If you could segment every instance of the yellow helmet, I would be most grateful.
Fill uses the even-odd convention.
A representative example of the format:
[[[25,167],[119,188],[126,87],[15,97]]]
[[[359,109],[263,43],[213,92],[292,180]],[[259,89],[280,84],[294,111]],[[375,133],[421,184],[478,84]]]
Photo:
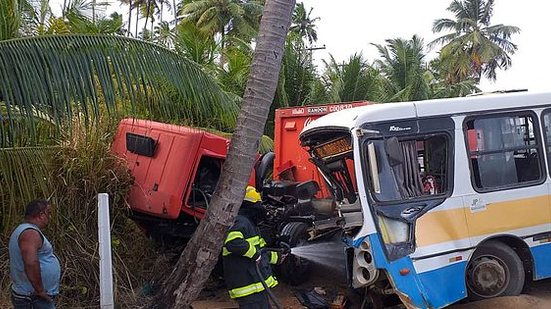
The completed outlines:
[[[245,201],[253,203],[257,203],[257,202],[261,201],[261,196],[259,192],[252,186],[247,186],[245,195],[244,200]]]

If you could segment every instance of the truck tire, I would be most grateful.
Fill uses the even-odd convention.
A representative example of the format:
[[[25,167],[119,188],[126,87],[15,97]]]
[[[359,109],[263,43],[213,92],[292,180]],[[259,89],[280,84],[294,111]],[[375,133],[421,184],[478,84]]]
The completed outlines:
[[[277,269],[278,277],[291,285],[298,285],[306,281],[309,277],[311,265],[310,262],[305,259],[290,254],[283,263]],[[290,222],[285,225],[280,233],[284,238],[288,238],[289,244],[291,248],[306,245],[309,237],[308,233],[309,225],[301,222]]]
[[[519,295],[523,288],[525,281],[525,274],[523,264],[521,260],[514,250],[504,243],[497,241],[489,241],[477,248],[466,269],[466,283],[470,300],[479,300],[502,296],[512,296]]]

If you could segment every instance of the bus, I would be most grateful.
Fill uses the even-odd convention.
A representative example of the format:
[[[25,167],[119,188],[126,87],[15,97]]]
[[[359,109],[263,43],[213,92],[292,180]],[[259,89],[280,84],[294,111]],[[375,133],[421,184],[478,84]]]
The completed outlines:
[[[310,123],[300,134],[300,141],[322,174],[335,199],[345,236],[347,276],[352,287],[358,289],[365,288],[372,302],[379,303],[381,295],[395,294],[407,308],[441,308],[465,298],[476,300],[520,294],[528,281],[551,277],[551,177],[551,93],[531,93],[525,92],[412,102],[376,104],[335,112]]]

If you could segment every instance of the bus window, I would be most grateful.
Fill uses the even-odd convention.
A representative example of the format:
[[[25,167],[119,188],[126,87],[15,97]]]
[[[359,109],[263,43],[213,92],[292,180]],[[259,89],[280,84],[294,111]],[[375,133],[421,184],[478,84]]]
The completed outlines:
[[[473,186],[478,190],[483,191],[495,190],[505,187],[510,188],[539,182],[542,178],[542,171],[539,150],[538,140],[534,126],[534,115],[526,113],[522,114],[517,113],[513,115],[499,115],[491,117],[477,118],[469,118],[465,123],[469,156],[471,165]]]
[[[543,113],[543,124],[545,140],[545,144],[546,148],[548,163],[550,170],[550,174],[551,172],[551,162],[548,161],[551,160],[551,110],[545,110]]]
[[[372,140],[375,150],[378,172],[378,182],[380,186],[379,192],[373,192],[374,198],[380,202],[412,199],[438,195],[446,195],[449,191],[449,177],[448,168],[450,160],[450,140],[446,134],[432,134],[420,136],[401,138],[394,137],[384,140]]]

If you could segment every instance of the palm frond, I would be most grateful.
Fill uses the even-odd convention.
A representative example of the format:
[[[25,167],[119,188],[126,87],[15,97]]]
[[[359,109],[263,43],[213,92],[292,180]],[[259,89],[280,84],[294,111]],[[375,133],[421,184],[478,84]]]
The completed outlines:
[[[237,110],[237,104],[216,83],[213,79],[202,71],[200,67],[187,59],[157,45],[128,38],[113,36],[69,35],[25,38],[0,42],[0,95],[6,106],[6,112],[0,115],[9,121],[15,108],[30,118],[35,110],[48,114],[58,124],[76,114],[88,119],[98,115],[100,109],[104,108],[109,112],[133,108],[140,104],[159,111],[164,116],[176,116],[186,119],[191,123],[201,124],[204,120],[221,128],[234,127]]]
[[[432,29],[433,33],[442,32],[440,31],[447,30],[452,31],[456,29],[456,27],[457,23],[453,20],[449,19],[438,19],[433,22],[433,26]]]

